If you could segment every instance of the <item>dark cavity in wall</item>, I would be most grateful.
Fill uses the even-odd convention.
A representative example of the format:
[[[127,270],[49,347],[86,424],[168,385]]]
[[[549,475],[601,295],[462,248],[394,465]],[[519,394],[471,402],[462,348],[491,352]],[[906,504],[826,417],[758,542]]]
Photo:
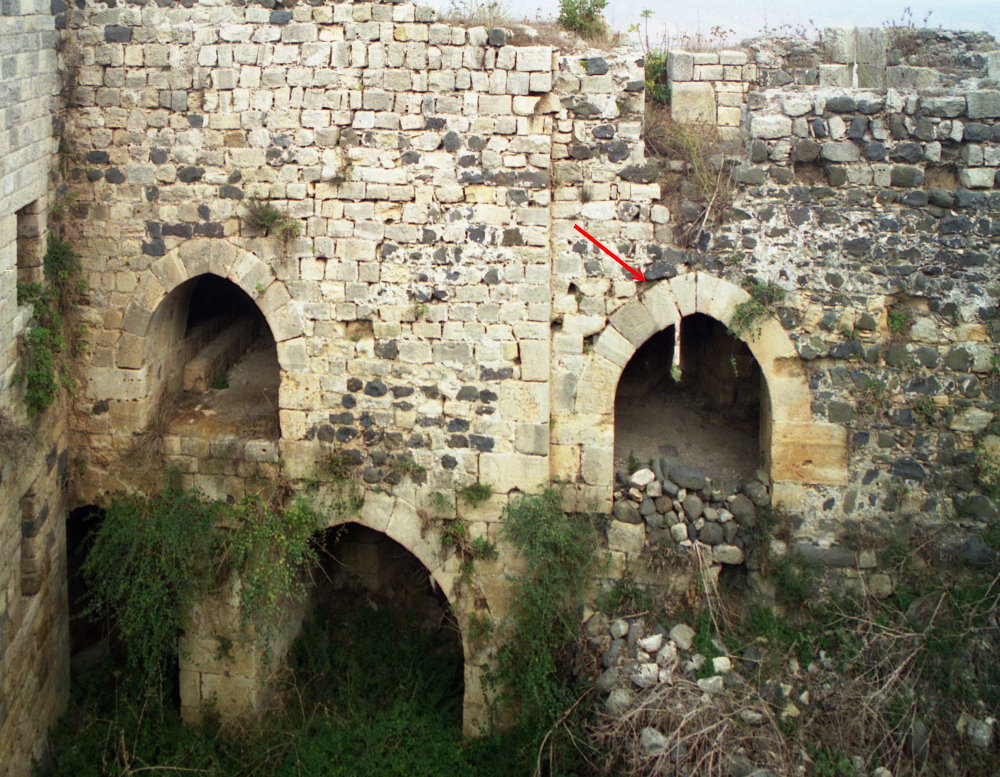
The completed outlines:
[[[669,462],[697,466],[709,477],[745,480],[755,477],[762,464],[760,442],[761,391],[765,389],[760,368],[745,344],[727,332],[726,327],[711,317],[698,313],[682,318],[679,339],[673,326],[654,335],[639,348],[626,366],[619,381],[615,410],[615,468],[626,469],[637,461],[644,466],[652,458],[666,458]]]
[[[280,373],[275,342],[267,322],[254,299],[230,281],[207,273],[176,288],[161,307],[154,324],[157,343],[154,347],[162,359],[160,377],[163,381],[164,411],[170,432],[187,436],[213,436],[234,434],[248,438],[277,438],[279,434],[277,405]]]
[[[106,619],[88,612],[89,585],[81,569],[93,544],[93,539],[105,516],[105,510],[93,505],[89,505],[70,510],[66,524],[68,601],[69,607],[69,631],[71,663],[74,675],[93,667],[110,653],[114,637],[111,623]]]
[[[314,574],[315,583],[302,633],[306,636],[324,632],[316,626],[325,623],[341,624],[378,623],[387,631],[380,638],[390,645],[406,639],[408,648],[416,642],[424,646],[426,660],[419,663],[432,668],[445,693],[435,702],[456,727],[461,726],[464,664],[460,631],[447,599],[424,565],[401,545],[383,534],[357,524],[349,523],[326,530],[317,538],[322,565]],[[343,643],[367,644],[371,636],[335,628],[333,638]],[[376,618],[357,617],[359,609]],[[385,667],[373,667],[372,671],[383,671]],[[413,678],[400,678],[401,684]]]

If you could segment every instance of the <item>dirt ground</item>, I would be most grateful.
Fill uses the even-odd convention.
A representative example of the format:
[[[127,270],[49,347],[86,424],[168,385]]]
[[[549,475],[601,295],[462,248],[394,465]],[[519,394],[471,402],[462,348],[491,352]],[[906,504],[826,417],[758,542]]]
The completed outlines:
[[[179,397],[176,413],[170,421],[168,429],[170,433],[185,436],[208,436],[236,435],[250,439],[274,439],[279,436],[278,413],[278,391],[280,376],[273,341],[263,338],[252,345],[226,375],[227,388],[213,388],[202,394],[186,392]]]
[[[759,465],[759,442],[756,422],[731,417],[707,405],[694,390],[668,385],[645,391],[620,391],[616,400],[615,441],[615,469],[627,469],[630,456],[634,456],[645,464],[650,458],[665,457],[673,462],[697,466],[712,478],[735,478],[743,481],[756,478]]]

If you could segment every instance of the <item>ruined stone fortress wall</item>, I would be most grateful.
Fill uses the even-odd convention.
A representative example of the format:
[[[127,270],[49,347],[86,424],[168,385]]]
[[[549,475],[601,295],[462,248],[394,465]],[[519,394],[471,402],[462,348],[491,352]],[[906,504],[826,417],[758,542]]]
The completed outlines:
[[[876,556],[860,537],[931,526],[951,543],[997,515],[974,481],[973,452],[991,429],[999,399],[994,353],[1000,208],[1000,94],[986,40],[926,40],[949,57],[947,73],[899,59],[888,41],[871,32],[831,33],[817,46],[757,42],[739,51],[670,53],[673,118],[712,126],[735,153],[735,199],[726,220],[703,231],[693,248],[676,245],[675,231],[691,208],[662,193],[660,163],[646,158],[641,137],[645,89],[641,60],[634,51],[564,53],[500,31],[438,23],[432,10],[404,3],[88,3],[63,14],[68,99],[63,193],[74,203],[67,233],[85,263],[89,347],[70,415],[74,452],[84,474],[72,483],[74,505],[96,502],[104,492],[137,485],[132,456],[137,434],[159,423],[157,409],[173,378],[186,281],[210,273],[230,280],[254,299],[274,335],[281,372],[278,440],[167,434],[163,449],[186,483],[218,497],[238,496],[262,464],[296,482],[315,479],[324,456],[341,451],[356,468],[366,499],[355,520],[390,536],[417,556],[452,603],[462,627],[473,611],[502,616],[518,561],[503,551],[496,562],[477,562],[476,589],[459,584],[460,562],[423,518],[440,512],[439,493],[476,535],[497,538],[497,521],[510,496],[556,484],[569,511],[606,513],[613,574],[652,545],[690,540],[663,530],[664,514],[615,508],[615,391],[625,365],[648,338],[697,312],[729,324],[752,277],[781,285],[787,299],[747,342],[765,377],[760,446],[772,501],[796,518],[795,551],[844,570],[845,579],[861,586]],[[232,613],[208,602],[192,624],[181,674],[182,704],[191,715],[209,698],[234,708],[258,704],[264,668],[253,654],[219,661],[218,628]],[[286,243],[249,223],[246,206],[254,199],[271,201],[299,226]],[[466,648],[466,725],[471,731],[485,719],[479,657]],[[639,283],[574,229],[580,226],[645,275]],[[490,484],[494,497],[474,508],[456,494],[475,482]],[[413,477],[393,466],[403,454],[426,470]],[[906,332],[890,332],[889,311],[907,314]],[[21,711],[2,732],[33,718]]]
[[[18,0],[3,3],[0,12],[0,333],[0,431],[6,451],[0,460],[0,774],[28,775],[31,761],[42,754],[46,733],[65,704],[69,681],[65,560],[66,469],[68,464],[65,402],[30,420],[26,415],[15,376],[18,370],[18,338],[30,320],[30,309],[17,305],[17,279],[27,281],[39,279],[50,199],[50,174],[56,149],[51,118],[59,85],[56,69],[56,31],[49,0]]]

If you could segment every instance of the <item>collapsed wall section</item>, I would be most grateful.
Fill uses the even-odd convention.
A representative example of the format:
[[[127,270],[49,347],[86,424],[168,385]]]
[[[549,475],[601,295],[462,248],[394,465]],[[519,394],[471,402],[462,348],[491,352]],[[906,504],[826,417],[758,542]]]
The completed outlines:
[[[817,45],[800,40],[752,40],[747,51],[756,75],[742,109],[741,154],[732,171],[736,194],[730,218],[706,231],[701,245],[721,259],[715,270],[726,277],[751,277],[783,286],[789,296],[776,311],[809,375],[814,414],[850,430],[851,477],[845,490],[790,489],[791,500],[806,519],[800,531],[830,543],[842,533],[843,522],[862,521],[877,533],[891,528],[905,532],[955,517],[958,536],[996,518],[996,510],[976,481],[976,459],[992,451],[998,398],[993,377],[997,331],[996,261],[1000,250],[1000,90],[997,83],[998,45],[984,34],[912,30],[825,30]],[[675,51],[673,74],[698,55]],[[710,78],[708,91],[718,96],[719,81]]]

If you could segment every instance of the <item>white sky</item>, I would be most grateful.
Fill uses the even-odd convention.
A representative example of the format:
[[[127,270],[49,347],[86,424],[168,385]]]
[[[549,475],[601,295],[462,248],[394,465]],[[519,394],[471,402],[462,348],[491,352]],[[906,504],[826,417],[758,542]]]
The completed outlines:
[[[662,33],[664,29],[673,36],[679,31],[708,33],[715,25],[736,30],[738,40],[758,33],[766,25],[771,28],[781,25],[815,27],[844,26],[879,26],[886,22],[901,22],[906,6],[911,7],[914,24],[921,26],[926,14],[931,11],[926,26],[957,30],[987,30],[1000,40],[1000,0],[946,0],[942,3],[923,0],[826,0],[820,3],[801,0],[679,0],[668,3],[663,0],[610,0],[604,14],[615,29],[622,30],[641,21],[640,14],[645,8],[654,11],[649,30]],[[499,0],[516,16],[533,18],[538,14],[553,17],[557,14],[558,0]],[[447,9],[449,0],[439,0],[440,6]]]

